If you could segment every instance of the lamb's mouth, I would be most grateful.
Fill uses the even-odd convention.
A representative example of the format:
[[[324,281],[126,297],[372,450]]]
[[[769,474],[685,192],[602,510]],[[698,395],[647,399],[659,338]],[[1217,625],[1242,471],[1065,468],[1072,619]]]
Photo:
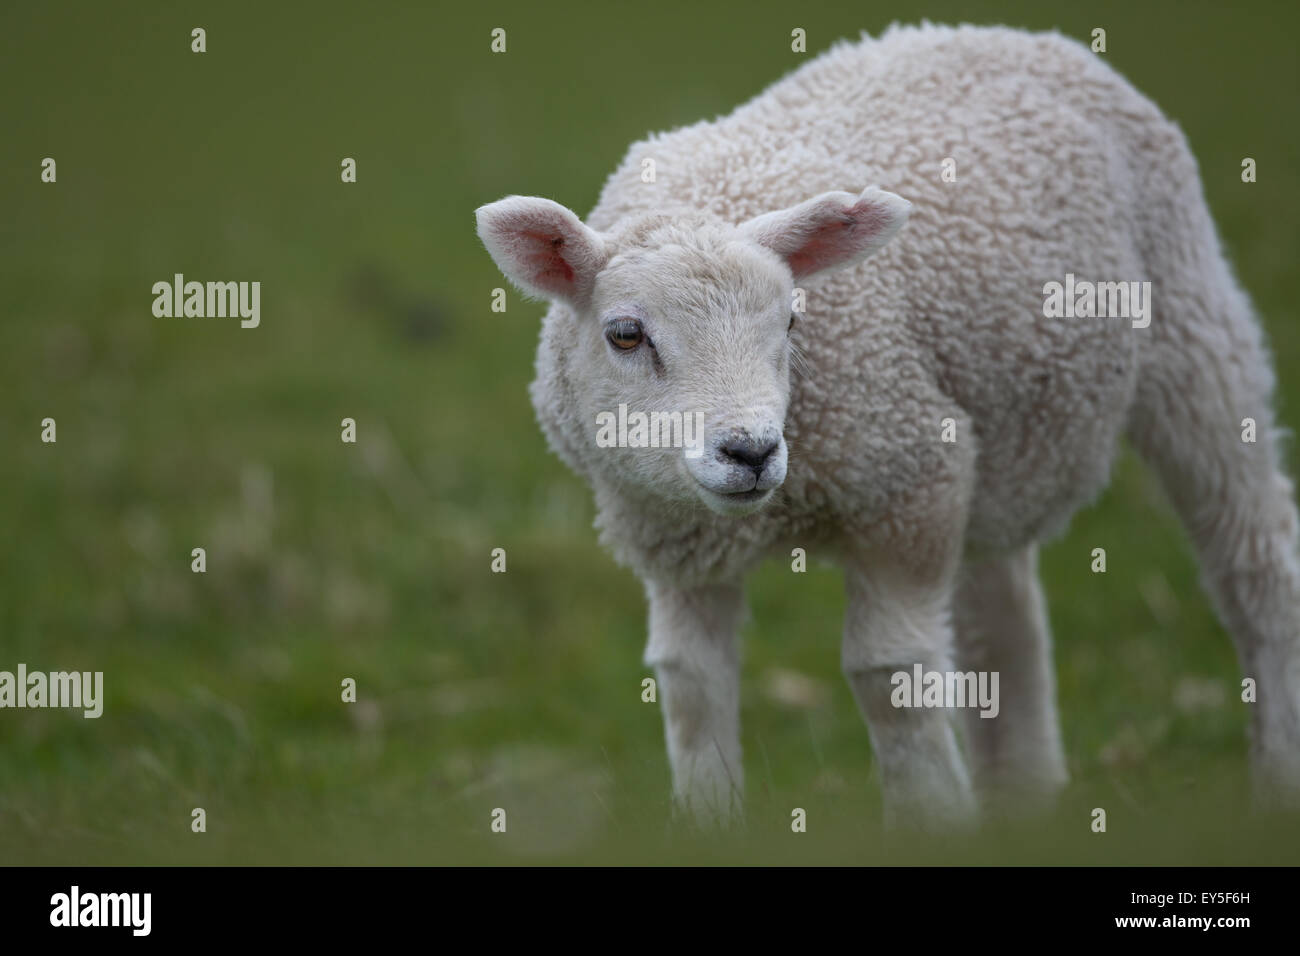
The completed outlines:
[[[758,489],[756,488],[749,491],[734,492],[721,495],[728,500],[738,502],[747,502],[758,501],[770,494],[772,489]]]
[[[763,489],[755,488],[746,491],[724,492],[713,490],[697,482],[701,497],[706,505],[712,510],[723,515],[736,516],[752,513],[770,498],[775,490],[775,486]]]

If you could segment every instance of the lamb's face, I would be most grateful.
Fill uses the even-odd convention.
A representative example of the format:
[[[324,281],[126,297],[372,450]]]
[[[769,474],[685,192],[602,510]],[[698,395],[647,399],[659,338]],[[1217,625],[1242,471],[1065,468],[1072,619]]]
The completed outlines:
[[[788,455],[783,433],[790,394],[793,277],[781,258],[731,228],[707,225],[691,228],[677,223],[643,231],[628,230],[623,235],[637,235],[635,243],[620,243],[594,282],[593,295],[571,330],[580,340],[570,354],[582,357],[567,367],[577,393],[583,395],[594,444],[600,445],[600,425],[628,422],[626,440],[600,450],[622,479],[673,500],[698,501],[722,515],[743,515],[761,508],[785,480]],[[645,433],[635,431],[643,420]]]
[[[610,234],[593,231],[566,208],[543,198],[511,197],[478,209],[478,233],[504,273],[525,291],[557,302],[547,319],[548,347],[562,354],[568,407],[550,412],[578,420],[602,472],[633,493],[644,490],[646,497],[700,503],[724,515],[745,515],[762,507],[785,480],[788,456],[783,431],[790,395],[793,286],[824,271],[856,262],[883,246],[905,222],[911,205],[894,195],[871,187],[859,195],[828,192],[792,208],[763,215],[736,226],[693,213],[679,218],[661,215],[623,222]]]

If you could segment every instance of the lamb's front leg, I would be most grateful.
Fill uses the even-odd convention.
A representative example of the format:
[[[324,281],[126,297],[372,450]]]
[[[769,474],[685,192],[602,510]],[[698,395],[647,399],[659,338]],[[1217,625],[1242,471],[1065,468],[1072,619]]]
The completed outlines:
[[[967,771],[960,753],[948,709],[894,706],[892,675],[903,671],[911,677],[918,662],[925,672],[952,670],[952,635],[949,619],[950,586],[946,583],[909,580],[895,569],[856,567],[845,572],[848,601],[842,659],[844,670],[867,724],[882,783],[887,826],[901,825],[943,830],[973,820],[976,807]]]
[[[743,786],[739,732],[739,664],[737,638],[743,604],[741,588],[732,586],[680,589],[652,583],[647,585],[649,604],[649,639],[644,661],[655,669],[660,704],[662,708],[676,805],[702,826],[724,825],[741,815]]]

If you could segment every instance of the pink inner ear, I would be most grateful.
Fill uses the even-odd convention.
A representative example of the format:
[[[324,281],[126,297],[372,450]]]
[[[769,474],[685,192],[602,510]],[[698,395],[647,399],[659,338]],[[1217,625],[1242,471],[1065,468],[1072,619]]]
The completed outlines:
[[[574,277],[574,270],[560,252],[565,242],[565,238],[557,233],[534,231],[525,231],[521,234],[528,240],[527,260],[534,277],[534,281],[543,286],[558,289],[563,285],[572,284]]]
[[[811,232],[803,244],[786,258],[796,279],[856,256],[869,241],[888,225],[884,211],[868,202],[864,201],[818,224]]]

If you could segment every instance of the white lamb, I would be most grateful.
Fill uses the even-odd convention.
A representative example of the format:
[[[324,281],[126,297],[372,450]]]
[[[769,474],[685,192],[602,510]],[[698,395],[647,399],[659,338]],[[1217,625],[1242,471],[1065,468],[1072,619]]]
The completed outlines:
[[[1205,585],[1259,695],[1252,709],[1252,766],[1259,793],[1292,797],[1300,788],[1300,570],[1291,483],[1280,469],[1270,400],[1274,381],[1260,328],[1221,251],[1190,150],[1178,127],[1087,48],[1059,35],[923,25],[835,46],[727,116],[633,144],[586,222],[548,199],[511,197],[478,209],[478,233],[501,270],[525,292],[549,299],[531,396],[552,448],[594,488],[602,542],[644,579],[649,602],[648,662],[657,673],[676,800],[702,822],[736,815],[742,786],[737,637],[744,575],[765,557],[802,548],[843,565],[848,601],[841,663],[870,730],[890,820],[942,825],[972,817],[978,795],[1050,798],[1066,781],[1044,601],[1036,575],[1036,549],[1106,486],[1119,439],[1125,433],[1162,479],[1199,554]],[[999,672],[1001,705],[994,720],[963,710],[964,759],[946,710],[893,706],[891,675],[924,670]],[[1151,282],[1149,324],[1120,317],[1046,318],[1045,285],[1078,282]],[[703,449],[603,447],[597,431],[623,403],[634,412],[703,413]],[[1257,422],[1259,442],[1242,441],[1245,418]],[[806,314],[791,313],[806,287]]]

